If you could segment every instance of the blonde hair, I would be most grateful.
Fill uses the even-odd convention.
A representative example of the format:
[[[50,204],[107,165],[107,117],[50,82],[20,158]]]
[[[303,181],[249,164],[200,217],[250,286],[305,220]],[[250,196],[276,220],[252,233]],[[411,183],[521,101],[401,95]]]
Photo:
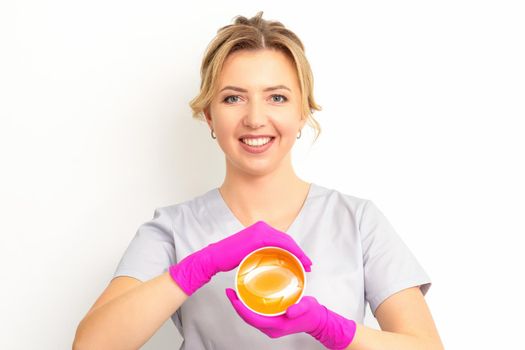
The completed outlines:
[[[208,45],[202,61],[200,71],[201,76],[200,93],[188,103],[193,111],[193,117],[199,120],[205,120],[204,112],[209,106],[218,88],[217,81],[223,65],[228,55],[238,50],[276,49],[282,52],[288,56],[295,64],[301,90],[302,114],[301,118],[307,117],[307,122],[316,132],[315,142],[322,131],[320,126],[313,116],[314,110],[320,111],[321,107],[315,101],[313,95],[313,75],[308,61],[304,52],[304,47],[300,39],[280,22],[262,19],[263,11],[259,11],[255,16],[249,19],[242,16],[235,16],[233,24],[227,25],[219,29],[216,36]]]

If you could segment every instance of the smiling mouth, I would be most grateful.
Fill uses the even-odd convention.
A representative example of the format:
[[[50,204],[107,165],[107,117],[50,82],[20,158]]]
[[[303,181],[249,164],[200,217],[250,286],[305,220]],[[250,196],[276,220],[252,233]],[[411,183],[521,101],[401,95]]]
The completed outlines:
[[[243,141],[243,138],[239,138],[238,140],[244,144],[245,144],[252,147],[261,147],[271,142],[276,138],[274,137],[269,137],[268,143],[267,141],[266,143],[259,145],[251,145]]]

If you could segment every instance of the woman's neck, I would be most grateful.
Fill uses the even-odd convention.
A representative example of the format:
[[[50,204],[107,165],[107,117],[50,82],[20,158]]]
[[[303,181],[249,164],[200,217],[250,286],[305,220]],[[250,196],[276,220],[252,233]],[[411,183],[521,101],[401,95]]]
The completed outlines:
[[[224,200],[232,212],[243,225],[247,226],[259,220],[263,220],[271,224],[278,225],[282,227],[287,226],[288,221],[292,222],[296,215],[299,211],[310,189],[310,183],[303,181],[292,172],[285,176],[278,176],[278,174],[269,174],[259,177],[233,176],[227,176],[219,190]]]

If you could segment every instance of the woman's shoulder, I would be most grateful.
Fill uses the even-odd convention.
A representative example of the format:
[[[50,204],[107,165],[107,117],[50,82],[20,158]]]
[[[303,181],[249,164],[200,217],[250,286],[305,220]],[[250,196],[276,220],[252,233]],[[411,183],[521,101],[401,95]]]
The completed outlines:
[[[313,183],[313,189],[310,200],[310,209],[314,211],[321,211],[325,213],[329,212],[333,212],[340,216],[343,212],[357,219],[361,217],[370,200],[367,198],[352,194],[342,189],[322,185]]]
[[[208,203],[212,200],[212,197],[217,188],[214,188],[207,191],[193,196],[193,197],[169,204],[156,207],[155,210],[160,212],[165,213],[174,218],[183,214],[197,214],[203,211]]]
[[[355,205],[364,205],[370,199],[348,193],[344,190],[340,190],[340,189],[322,185],[314,183],[312,185],[315,191],[312,195],[312,197],[320,200],[344,203]]]

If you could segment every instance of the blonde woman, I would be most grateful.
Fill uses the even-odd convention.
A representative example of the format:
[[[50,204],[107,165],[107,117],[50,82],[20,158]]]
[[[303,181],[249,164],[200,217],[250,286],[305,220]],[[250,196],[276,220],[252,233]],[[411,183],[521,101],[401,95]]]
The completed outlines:
[[[234,23],[221,28],[208,47],[202,62],[200,93],[190,103],[195,117],[204,119],[210,127],[210,134],[225,154],[226,174],[222,185],[188,201],[156,209],[152,220],[141,225],[121,260],[111,282],[78,326],[74,344],[74,349],[135,349],[141,347],[170,316],[184,339],[181,349],[197,350],[206,349],[382,349],[442,349],[442,345],[424,296],[431,284],[429,277],[379,209],[371,200],[355,197],[299,178],[292,167],[291,150],[307,121],[319,134],[321,129],[311,113],[320,109],[313,97],[313,78],[302,43],[296,35],[279,22],[264,20],[260,11],[254,18],[236,17]],[[232,287],[235,269],[248,253],[263,246],[278,246],[294,252],[306,269],[308,282],[304,297],[280,316],[266,317],[253,313],[241,303]],[[362,325],[367,302],[382,329],[376,330]]]

